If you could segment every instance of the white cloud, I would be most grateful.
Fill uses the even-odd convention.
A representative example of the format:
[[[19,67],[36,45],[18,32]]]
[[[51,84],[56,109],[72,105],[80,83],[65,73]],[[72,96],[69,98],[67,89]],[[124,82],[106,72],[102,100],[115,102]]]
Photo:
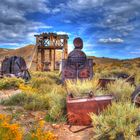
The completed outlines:
[[[55,14],[61,11],[61,9],[59,8],[54,8],[53,10],[52,8],[52,13]]]
[[[102,6],[104,2],[107,2],[109,0],[70,0],[68,3],[68,7],[75,10],[79,11],[80,10],[88,9],[99,6]]]
[[[46,25],[42,23],[38,22],[38,24],[36,21],[36,25],[31,27],[31,29],[36,29],[34,30],[41,29],[50,29],[54,27],[52,26]]]
[[[125,41],[123,39],[119,38],[101,38],[100,40],[99,38],[99,43],[123,43]]]
[[[87,51],[85,52],[87,56],[91,56],[96,55],[96,51],[92,51],[94,50],[91,51]]]
[[[66,34],[70,36],[71,34],[71,33],[63,31],[57,31],[58,32],[55,31],[53,32],[57,32],[56,33],[61,35]]]
[[[67,2],[67,5],[65,5],[61,6],[65,9],[66,13],[72,17],[70,18],[76,19],[76,16],[79,20],[75,21],[81,25],[79,26],[83,25],[85,23],[90,23],[94,24],[90,27],[108,28],[112,33],[118,34],[121,38],[121,36],[128,36],[133,30],[137,28],[133,21],[137,17],[140,15],[140,1],[138,0],[128,0],[124,1],[116,0],[118,1],[108,0],[71,0]],[[93,16],[96,15],[96,12],[99,13],[99,17],[97,17],[97,19],[101,19],[94,22],[94,17],[92,20],[92,14],[89,13],[93,13]],[[80,20],[84,17],[86,18],[82,20],[82,24],[81,24]],[[100,14],[102,14],[101,18],[100,15]],[[67,8],[67,12],[66,10]]]
[[[5,1],[1,1],[0,8],[0,42],[3,43],[11,43],[11,47],[12,45],[12,43],[23,43],[27,42],[30,43],[31,37],[29,39],[29,37],[33,32],[37,32],[40,29],[48,29],[53,28],[52,26],[44,24],[45,23],[39,22],[33,21],[33,20],[29,18],[27,20],[26,16],[28,13],[32,13],[36,12],[45,13],[45,14],[50,12],[50,10],[46,4],[47,0],[28,0],[28,2],[26,2],[23,0],[3,0]],[[32,36],[33,39],[32,40],[34,39],[34,36]]]
[[[133,51],[131,52],[129,53],[131,54],[140,55],[140,51]]]
[[[93,48],[94,46],[95,45],[87,42],[83,42],[83,50],[87,50]]]
[[[69,20],[65,20],[62,22],[67,23],[68,23],[68,24],[72,22]]]
[[[140,55],[140,48],[138,46],[138,48],[134,50],[129,52],[131,54]]]

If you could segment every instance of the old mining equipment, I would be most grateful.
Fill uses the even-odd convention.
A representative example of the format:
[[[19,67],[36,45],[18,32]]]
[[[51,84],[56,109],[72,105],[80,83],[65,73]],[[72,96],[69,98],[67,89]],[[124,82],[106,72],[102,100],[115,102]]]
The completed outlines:
[[[89,113],[92,112],[96,114],[98,114],[102,111],[109,105],[110,105],[113,98],[111,95],[103,96],[94,96],[92,91],[89,93],[86,94],[90,96],[80,97],[74,97],[72,93],[68,93],[67,100],[66,98],[67,112],[68,124],[70,124],[70,126],[75,125],[91,125],[91,120],[89,116]],[[93,78],[93,59],[88,59],[85,53],[81,50],[83,47],[83,43],[82,39],[78,37],[79,38],[75,38],[73,43],[75,47],[73,51],[69,53],[68,58],[62,60],[62,79],[64,83],[67,79],[71,80],[75,80],[80,79],[80,80],[89,79],[89,80]]]
[[[93,77],[93,59],[88,59],[85,53],[81,50],[83,47],[83,43],[82,39],[78,37],[79,38],[75,38],[73,42],[75,47],[73,51],[69,53],[68,57],[67,59],[63,59],[62,62],[62,80],[63,82],[68,79],[74,80],[75,79],[81,79],[79,80],[86,79],[92,79]]]
[[[59,68],[59,63],[57,59],[57,53],[58,51],[61,52],[63,60],[67,58],[68,50],[68,38],[69,38],[67,34],[63,34],[49,33],[40,33],[42,34],[35,35],[36,39],[36,46],[35,44],[36,50],[36,70],[39,71],[39,70],[44,71],[51,71],[58,70]]]
[[[27,81],[30,80],[31,77],[27,68],[25,60],[21,57],[15,56],[11,56],[13,57],[4,57],[6,58],[2,61],[1,66],[0,73],[0,77],[5,77],[3,76],[12,77],[20,77]]]
[[[91,93],[89,93],[88,96],[82,98],[70,96],[70,94],[68,95],[66,100],[67,104],[67,110],[68,123],[71,125],[90,125],[91,123],[91,119],[89,115],[90,112],[92,112],[96,114],[100,114],[100,112],[101,112],[106,108],[107,108],[108,105],[110,105],[113,99],[113,97],[112,95],[96,96],[95,96]]]

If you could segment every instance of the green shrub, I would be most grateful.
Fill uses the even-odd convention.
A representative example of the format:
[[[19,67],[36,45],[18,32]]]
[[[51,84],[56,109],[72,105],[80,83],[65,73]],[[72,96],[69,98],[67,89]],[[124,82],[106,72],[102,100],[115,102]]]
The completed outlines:
[[[135,88],[134,86],[124,80],[120,79],[117,80],[113,83],[107,85],[107,91],[109,94],[113,94],[115,96],[117,100],[125,101],[130,100],[131,95]]]
[[[6,105],[16,105],[23,106],[25,109],[30,110],[41,110],[48,109],[49,106],[48,101],[48,97],[46,96],[39,96],[35,94],[31,94],[22,93],[18,94],[17,94],[13,96],[8,99],[2,101],[1,104]]]
[[[124,103],[118,102],[119,103],[114,103],[106,109],[100,115],[90,114],[92,120],[93,126],[94,135],[93,139],[96,140],[113,140],[117,139],[116,137],[120,135],[123,135],[126,140],[132,140],[136,139],[136,130],[140,122],[140,109],[135,107],[134,105],[129,102]]]
[[[47,96],[43,96],[41,95],[40,97],[36,95],[32,96],[28,96],[28,98],[27,102],[24,103],[24,108],[28,110],[47,110],[49,108],[48,97]]]
[[[31,82],[31,86],[35,88],[41,88],[39,87],[43,84],[47,84],[50,85],[54,84],[54,83],[53,79],[41,77],[35,78],[37,77],[33,78],[32,78]]]
[[[1,104],[6,105],[20,105],[20,106],[24,105],[24,104],[26,101],[27,95],[23,93],[18,93],[20,94],[17,94],[13,96],[12,96],[9,98],[5,100],[3,100],[2,99]]]
[[[6,100],[2,100],[4,101],[0,102],[4,105],[16,105],[23,106],[25,109],[30,110],[48,110],[48,114],[52,120],[53,119],[55,121],[60,120],[60,118],[64,116],[66,108],[66,92],[64,87],[60,85],[57,85],[51,78],[52,82],[53,83],[48,83],[47,78],[43,78],[42,76],[41,80],[38,78],[34,77],[36,82],[32,83],[33,79],[28,85],[21,84],[20,87],[21,91],[22,89],[22,93],[20,94],[15,95]]]
[[[24,83],[24,81],[22,79],[18,78],[10,78],[7,77],[0,79],[0,90],[5,89],[7,89],[18,88],[20,84]]]
[[[52,120],[57,121],[61,119],[65,113],[66,109],[66,93],[62,87],[57,87],[59,88],[54,88],[52,91],[49,95],[49,107],[48,114]]]
[[[60,84],[61,82],[58,72],[31,72],[31,74],[34,80],[35,79],[42,78],[43,81],[43,78],[47,80],[44,82],[49,84],[50,82],[54,84]]]

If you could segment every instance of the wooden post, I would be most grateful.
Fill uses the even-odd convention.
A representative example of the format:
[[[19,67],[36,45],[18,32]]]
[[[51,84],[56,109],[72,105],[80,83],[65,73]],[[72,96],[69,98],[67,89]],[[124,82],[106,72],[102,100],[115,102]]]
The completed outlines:
[[[68,54],[68,50],[67,39],[64,39],[64,59],[67,59]]]
[[[36,37],[36,46],[34,47],[37,47],[36,52],[36,71],[40,70],[39,69],[39,64],[38,59],[39,55],[38,44],[38,36],[34,36]]]
[[[55,66],[56,60],[55,59],[56,53],[55,52],[56,52],[54,48],[54,57],[53,60],[54,58],[53,70],[55,70]]]
[[[37,51],[36,54],[37,52],[36,61],[36,71],[40,70],[39,69],[38,64],[39,66],[38,59],[39,55],[38,57],[39,53],[38,50],[39,52],[38,47],[36,51]],[[36,47],[37,47],[37,46],[36,45]]]
[[[41,71],[44,71],[44,67],[45,57],[45,50],[43,49],[41,49]]]
[[[52,52],[50,48],[49,53],[49,60],[51,63],[52,59]]]
[[[53,51],[52,56],[53,54],[51,66],[51,71],[54,71],[55,69],[55,49],[53,49]]]
[[[50,34],[50,47],[52,47],[52,43],[53,39],[52,34]]]
[[[50,67],[51,72],[52,70],[52,51],[53,50],[49,49],[49,57]]]

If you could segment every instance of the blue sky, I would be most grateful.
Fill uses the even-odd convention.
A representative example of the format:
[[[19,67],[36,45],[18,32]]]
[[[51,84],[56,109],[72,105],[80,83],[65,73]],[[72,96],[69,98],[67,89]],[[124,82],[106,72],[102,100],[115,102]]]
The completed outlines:
[[[75,37],[80,36],[84,41],[84,50],[87,55],[91,55],[99,57],[105,57],[118,58],[122,59],[140,57],[140,0],[27,0],[29,1],[21,0],[0,0],[0,48],[17,48],[22,47],[28,44],[35,44],[35,40],[34,35],[43,32],[55,32],[60,34],[67,33],[69,36],[69,51],[73,50],[73,46],[72,42]]]

